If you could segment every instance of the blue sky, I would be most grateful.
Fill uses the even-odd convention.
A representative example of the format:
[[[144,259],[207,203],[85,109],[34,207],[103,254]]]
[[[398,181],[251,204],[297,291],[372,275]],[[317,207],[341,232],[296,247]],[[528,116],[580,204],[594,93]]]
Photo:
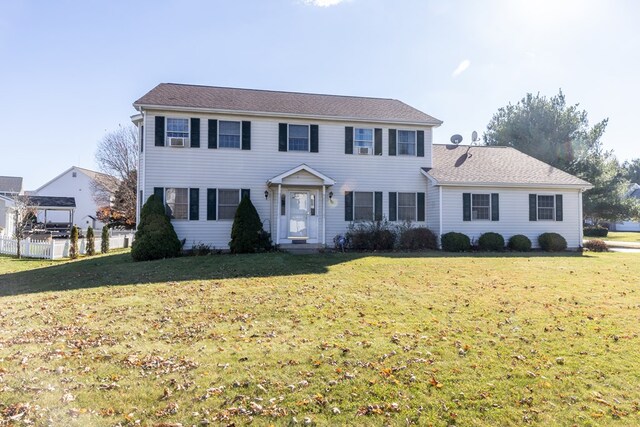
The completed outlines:
[[[473,129],[481,134],[497,108],[519,101],[527,92],[553,96],[561,87],[569,103],[580,103],[593,123],[609,117],[609,125],[603,141],[621,160],[640,157],[638,118],[640,47],[640,30],[637,26],[640,2],[595,0],[509,0],[465,1],[389,0],[123,1],[1,1],[0,28],[0,122],[4,127],[0,153],[0,175],[24,176],[26,189],[35,189],[72,165],[95,169],[94,155],[96,143],[109,131],[128,123],[133,101],[161,82],[170,82],[293,91],[397,98],[445,122],[435,133],[435,142],[446,143],[451,135],[460,132],[468,143]]]

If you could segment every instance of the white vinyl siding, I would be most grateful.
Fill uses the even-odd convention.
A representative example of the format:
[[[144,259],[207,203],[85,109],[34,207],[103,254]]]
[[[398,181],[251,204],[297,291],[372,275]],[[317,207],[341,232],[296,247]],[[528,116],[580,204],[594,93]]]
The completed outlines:
[[[165,188],[165,204],[167,211],[167,213],[171,219],[184,220],[188,219],[188,192],[189,192],[188,188]]]
[[[354,192],[354,221],[369,221],[373,220],[374,216],[374,192]]]
[[[218,189],[218,219],[223,220],[233,220],[240,200],[240,189]]]

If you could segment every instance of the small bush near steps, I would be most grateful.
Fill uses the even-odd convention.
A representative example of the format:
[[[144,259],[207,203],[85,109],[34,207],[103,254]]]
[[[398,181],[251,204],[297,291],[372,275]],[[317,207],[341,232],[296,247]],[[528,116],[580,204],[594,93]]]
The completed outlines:
[[[597,252],[607,252],[609,249],[607,245],[604,241],[597,239],[592,239],[594,240],[589,240],[584,243],[584,248],[590,251]]]

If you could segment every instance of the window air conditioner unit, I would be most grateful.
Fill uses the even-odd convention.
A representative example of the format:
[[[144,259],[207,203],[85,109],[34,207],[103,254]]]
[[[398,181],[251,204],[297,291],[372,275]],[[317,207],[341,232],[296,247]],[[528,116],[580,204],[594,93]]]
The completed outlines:
[[[370,153],[370,148],[368,147],[358,147],[358,154],[363,155],[369,155]]]
[[[184,147],[186,144],[186,138],[180,137],[171,137],[167,139],[169,140],[169,146],[174,147]]]

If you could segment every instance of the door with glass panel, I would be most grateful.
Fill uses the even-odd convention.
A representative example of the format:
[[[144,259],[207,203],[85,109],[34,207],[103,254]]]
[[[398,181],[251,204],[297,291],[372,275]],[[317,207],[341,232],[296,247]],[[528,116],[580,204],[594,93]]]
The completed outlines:
[[[309,200],[309,193],[301,191],[293,191],[289,193],[289,210],[288,233],[290,239],[297,239],[308,238]]]

